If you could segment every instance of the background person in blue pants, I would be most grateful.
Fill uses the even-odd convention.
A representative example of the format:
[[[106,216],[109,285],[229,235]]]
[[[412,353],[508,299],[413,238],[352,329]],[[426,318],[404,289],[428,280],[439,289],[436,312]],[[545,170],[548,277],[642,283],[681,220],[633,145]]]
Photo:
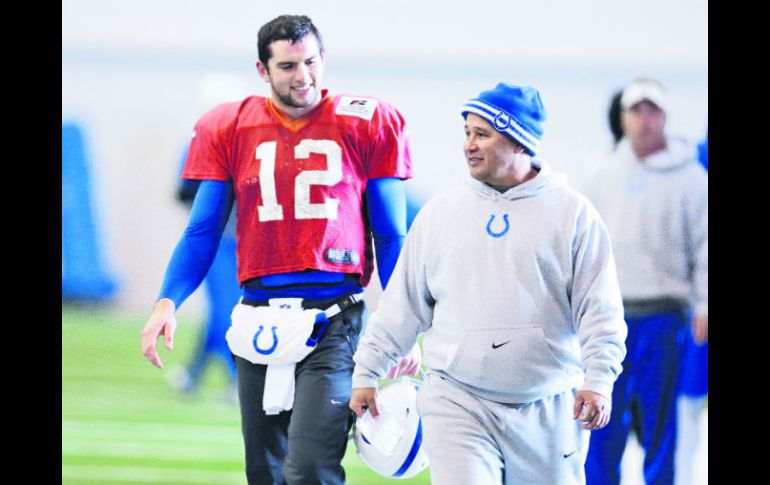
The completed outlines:
[[[599,211],[611,236],[628,329],[627,350],[622,372],[614,386],[612,415],[607,428],[592,431],[586,466],[587,484],[620,484],[620,465],[632,422],[639,423],[639,439],[645,451],[644,475],[647,485],[674,483],[674,459],[677,430],[677,398],[685,331],[689,323],[696,341],[705,341],[708,330],[708,193],[706,173],[697,161],[692,145],[664,133],[667,106],[664,87],[654,79],[637,79],[626,87],[621,98],[621,120],[624,136],[587,185],[585,192]]]
[[[697,342],[694,335],[689,330],[685,332],[684,343],[684,352],[678,400],[678,425],[677,444],[675,458],[675,485],[693,485],[693,470],[696,452],[701,437],[700,426],[700,417],[704,410],[704,403],[708,395],[708,341]],[[708,172],[708,135],[697,146],[698,160]]]
[[[214,260],[204,279],[207,298],[207,316],[194,353],[191,359],[185,367],[175,369],[170,376],[172,386],[183,395],[193,395],[198,389],[205,370],[212,359],[219,359],[224,365],[226,369],[228,389],[225,396],[229,400],[237,401],[236,368],[232,355],[225,339],[225,335],[230,325],[230,316],[233,308],[241,296],[241,292],[237,277],[235,228],[236,212],[234,208],[223,232]],[[200,185],[198,180],[181,179],[175,197],[190,208]],[[182,168],[187,156],[186,149],[182,157]]]

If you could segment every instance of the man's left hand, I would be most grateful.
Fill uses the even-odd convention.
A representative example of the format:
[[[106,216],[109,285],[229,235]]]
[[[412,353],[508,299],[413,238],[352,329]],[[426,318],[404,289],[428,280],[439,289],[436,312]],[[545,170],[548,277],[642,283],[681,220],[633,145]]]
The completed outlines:
[[[611,410],[611,400],[600,394],[586,390],[580,390],[576,395],[573,418],[577,420],[584,421],[583,429],[590,430],[600,429],[604,427],[609,423]]]
[[[708,340],[708,315],[695,315],[692,321],[692,334],[695,341],[698,345],[704,345]]]

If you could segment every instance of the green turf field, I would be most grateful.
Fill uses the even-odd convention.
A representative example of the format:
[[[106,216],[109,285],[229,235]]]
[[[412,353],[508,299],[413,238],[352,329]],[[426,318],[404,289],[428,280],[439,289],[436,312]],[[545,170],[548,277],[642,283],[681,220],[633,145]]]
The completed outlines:
[[[237,406],[227,401],[223,370],[215,365],[208,368],[201,393],[195,398],[181,398],[168,385],[165,374],[173,367],[187,361],[200,328],[195,321],[180,319],[173,352],[162,348],[161,353],[166,369],[161,371],[148,363],[141,352],[139,334],[147,316],[119,316],[107,309],[62,307],[62,485],[134,485],[138,484],[215,485],[246,484],[243,459],[243,450]],[[428,470],[408,480],[391,480],[374,474],[357,458],[351,441],[344,463],[350,485],[407,484],[430,484]]]

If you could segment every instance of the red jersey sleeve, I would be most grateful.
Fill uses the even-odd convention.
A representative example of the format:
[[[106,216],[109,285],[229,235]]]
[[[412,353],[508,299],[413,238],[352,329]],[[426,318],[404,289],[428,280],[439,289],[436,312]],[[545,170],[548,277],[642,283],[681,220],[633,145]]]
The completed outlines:
[[[202,116],[195,126],[188,154],[182,174],[182,178],[200,180],[205,179],[227,181],[231,180],[230,159],[230,140],[233,128],[237,120],[239,102],[221,104]]]
[[[412,171],[408,132],[403,118],[396,108],[380,100],[373,115],[370,125],[370,131],[372,146],[372,152],[367,161],[366,168],[368,178],[396,177],[403,179],[412,178]]]

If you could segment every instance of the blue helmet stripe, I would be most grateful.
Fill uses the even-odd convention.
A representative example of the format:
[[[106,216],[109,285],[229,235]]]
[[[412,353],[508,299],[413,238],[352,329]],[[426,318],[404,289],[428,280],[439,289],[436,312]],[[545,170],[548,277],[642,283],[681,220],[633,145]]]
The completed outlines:
[[[421,447],[422,437],[422,426],[421,419],[419,419],[417,432],[411,448],[408,454],[400,468],[391,476],[394,477],[400,477],[407,471],[414,461]]]

